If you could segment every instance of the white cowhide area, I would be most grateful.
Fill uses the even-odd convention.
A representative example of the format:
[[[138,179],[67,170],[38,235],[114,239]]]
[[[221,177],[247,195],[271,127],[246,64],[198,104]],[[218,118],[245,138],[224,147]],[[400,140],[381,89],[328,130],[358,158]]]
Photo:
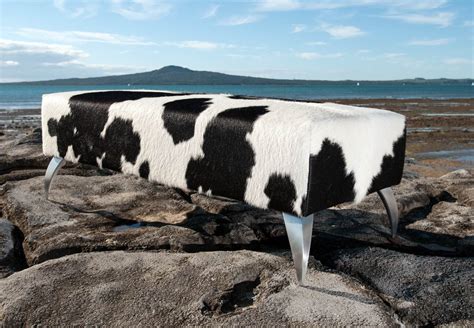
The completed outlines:
[[[71,162],[81,162],[140,176],[167,185],[241,200],[258,207],[276,209],[302,216],[345,201],[361,201],[368,193],[399,183],[402,174],[405,148],[405,117],[389,111],[341,105],[333,103],[316,103],[240,97],[223,94],[190,94],[159,91],[136,90],[132,91],[86,91],[49,94],[42,96],[43,153],[49,156],[60,156]]]

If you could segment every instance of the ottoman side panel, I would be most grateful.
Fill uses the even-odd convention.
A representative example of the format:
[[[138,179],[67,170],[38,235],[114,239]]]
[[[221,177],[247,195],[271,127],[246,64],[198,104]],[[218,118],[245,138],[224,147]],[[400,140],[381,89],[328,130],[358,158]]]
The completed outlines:
[[[385,188],[399,184],[401,181],[403,173],[405,156],[406,140],[406,128],[404,133],[398,140],[394,142],[393,149],[393,156],[385,156],[382,163],[382,168],[380,173],[373,179],[372,184],[370,188],[368,193],[372,193]]]
[[[43,154],[47,156],[61,156],[58,149],[58,132],[57,125],[53,122],[58,122],[61,118],[70,114],[71,110],[69,104],[69,99],[72,93],[58,93],[54,94],[44,94],[42,97],[41,113],[42,133],[42,142]]]

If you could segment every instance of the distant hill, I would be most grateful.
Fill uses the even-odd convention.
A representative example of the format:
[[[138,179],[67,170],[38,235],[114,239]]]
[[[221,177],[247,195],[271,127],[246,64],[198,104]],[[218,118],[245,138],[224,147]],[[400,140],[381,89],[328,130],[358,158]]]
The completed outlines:
[[[152,85],[264,85],[306,85],[329,84],[344,84],[360,82],[363,83],[391,83],[396,82],[410,84],[470,84],[474,82],[474,79],[425,79],[421,78],[400,80],[384,81],[345,80],[341,81],[315,80],[274,79],[232,75],[207,71],[197,71],[178,66],[166,66],[160,69],[147,72],[121,75],[84,78],[76,78],[60,79],[44,81],[5,83],[4,84],[50,85]]]

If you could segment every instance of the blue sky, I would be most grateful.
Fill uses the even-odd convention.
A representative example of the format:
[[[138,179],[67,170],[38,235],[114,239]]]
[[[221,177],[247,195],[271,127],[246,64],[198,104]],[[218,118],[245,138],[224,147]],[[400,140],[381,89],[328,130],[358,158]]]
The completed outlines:
[[[64,0],[37,1],[31,0],[0,0],[1,27],[0,34],[0,81],[36,80],[69,77],[84,77],[137,72],[156,69],[166,65],[179,65],[198,70],[209,70],[233,74],[282,78],[325,79],[392,79],[422,77],[474,78],[474,0],[321,0],[308,1],[286,0],[252,1],[206,1],[104,0],[100,1]]]

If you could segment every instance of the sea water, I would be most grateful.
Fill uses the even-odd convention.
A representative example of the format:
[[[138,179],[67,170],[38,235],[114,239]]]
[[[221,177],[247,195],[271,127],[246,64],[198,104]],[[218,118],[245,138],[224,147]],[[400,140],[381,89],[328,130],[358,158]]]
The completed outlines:
[[[415,98],[438,99],[461,98],[474,98],[474,87],[470,84],[463,85],[459,84],[414,84],[392,83],[370,83],[365,85],[362,81],[359,85],[352,83],[331,83],[316,85],[130,85],[67,85],[61,86],[0,84],[0,109],[24,109],[39,108],[42,94],[76,90],[101,90],[148,89],[206,93],[226,93],[240,95],[280,98],[302,100],[315,100],[345,98],[367,98],[406,99]]]

